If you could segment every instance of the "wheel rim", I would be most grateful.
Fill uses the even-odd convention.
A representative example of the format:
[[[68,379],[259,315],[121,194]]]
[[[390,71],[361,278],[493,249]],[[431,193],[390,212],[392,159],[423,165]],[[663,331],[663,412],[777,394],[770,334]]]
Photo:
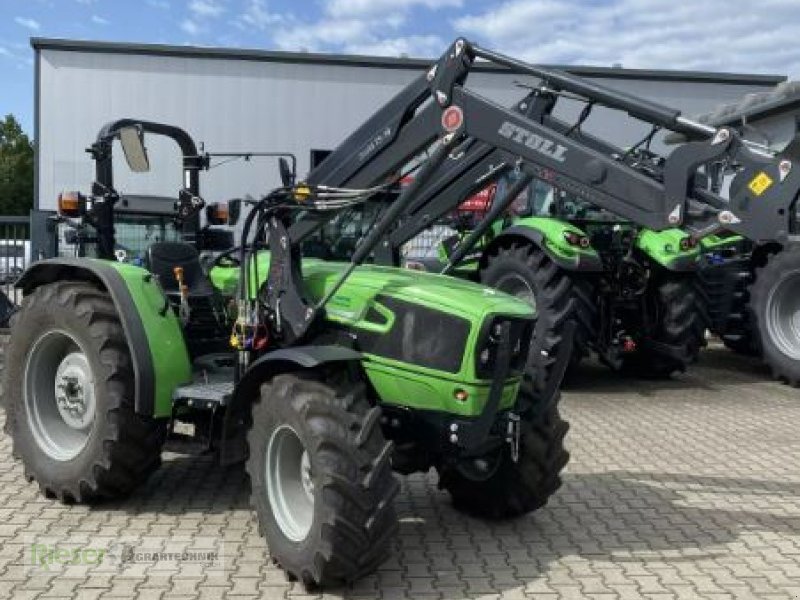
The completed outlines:
[[[785,277],[772,288],[767,299],[767,316],[766,321],[769,337],[782,353],[794,360],[800,360],[800,272],[794,272]]]
[[[534,309],[534,313],[536,313],[536,301],[534,292],[528,281],[522,276],[516,273],[509,273],[502,276],[496,283],[494,287],[500,290],[518,298],[526,302]]]
[[[313,475],[308,453],[294,429],[287,425],[281,425],[272,434],[267,445],[266,458],[266,476],[268,499],[275,519],[280,529],[287,538],[295,542],[300,542],[306,538],[313,524],[314,508],[314,490]]]
[[[87,445],[96,417],[95,381],[89,361],[77,341],[69,334],[61,330],[44,333],[33,345],[26,364],[24,379],[24,399],[28,421],[33,437],[39,448],[52,458],[59,461],[68,461],[78,455]]]

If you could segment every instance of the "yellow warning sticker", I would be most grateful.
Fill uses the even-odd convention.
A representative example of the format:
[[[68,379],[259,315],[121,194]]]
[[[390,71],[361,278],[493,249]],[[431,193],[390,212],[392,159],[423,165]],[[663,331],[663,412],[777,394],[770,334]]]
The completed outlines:
[[[762,171],[755,176],[748,184],[748,188],[752,191],[755,196],[760,196],[772,185],[773,181],[766,173]]]

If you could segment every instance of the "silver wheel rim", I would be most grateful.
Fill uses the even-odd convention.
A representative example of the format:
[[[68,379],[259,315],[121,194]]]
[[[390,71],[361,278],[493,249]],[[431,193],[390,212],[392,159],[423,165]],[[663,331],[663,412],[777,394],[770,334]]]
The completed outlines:
[[[504,275],[498,280],[494,286],[495,288],[514,296],[528,303],[534,310],[535,315],[537,310],[535,295],[533,289],[525,278],[518,274],[514,273],[509,273]]]
[[[800,272],[796,271],[787,275],[772,288],[767,299],[766,316],[767,329],[771,340],[783,354],[794,360],[800,360]]]
[[[275,519],[283,534],[289,539],[295,542],[304,541],[312,527],[314,514],[314,486],[309,455],[302,442],[294,429],[287,425],[281,425],[273,431],[267,445],[265,466],[268,498]]]
[[[60,329],[46,333],[36,340],[27,359],[24,377],[24,400],[28,421],[34,440],[41,450],[54,460],[67,461],[77,456],[87,445],[96,417],[95,382],[89,361],[75,338]]]

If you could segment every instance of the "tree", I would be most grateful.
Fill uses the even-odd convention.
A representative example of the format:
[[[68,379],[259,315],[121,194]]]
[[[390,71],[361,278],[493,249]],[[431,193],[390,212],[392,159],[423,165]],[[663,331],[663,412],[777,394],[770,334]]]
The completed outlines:
[[[34,154],[33,143],[23,131],[19,123],[12,114],[8,114],[0,123],[0,215],[27,215],[33,206],[34,172]]]

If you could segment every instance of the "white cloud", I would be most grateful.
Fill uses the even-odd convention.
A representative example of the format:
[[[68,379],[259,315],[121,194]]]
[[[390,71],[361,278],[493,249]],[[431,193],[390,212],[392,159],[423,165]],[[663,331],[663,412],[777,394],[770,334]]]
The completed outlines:
[[[732,10],[728,0],[680,1],[664,2],[657,5],[636,0],[610,0],[600,3],[588,3],[582,0],[506,0],[502,4],[453,19],[452,23],[457,32],[495,49],[535,62],[550,63],[611,65],[620,62],[624,67],[762,72],[767,71],[800,75],[800,48],[797,44],[797,24],[800,20],[800,4],[795,0],[762,0],[758,5],[746,3],[738,10]]]
[[[397,12],[406,13],[415,6],[420,6],[431,10],[449,7],[461,7],[464,0],[331,0],[326,6],[325,12],[334,17],[357,17],[386,14],[390,12]]]
[[[193,20],[187,18],[183,20],[180,24],[180,28],[185,32],[190,35],[194,36],[199,34],[203,32],[203,28]]]
[[[91,18],[92,23],[100,25],[108,25],[109,21],[106,19],[98,15],[92,15]]]
[[[405,56],[428,57],[441,53],[446,44],[438,35],[411,35],[403,37],[386,38],[371,42],[345,44],[343,50],[348,53],[368,55],[387,56]]]
[[[281,49],[292,50],[301,49],[315,51],[335,50],[348,53],[364,54],[429,56],[439,54],[445,45],[437,35],[421,33],[404,33],[411,13],[415,8],[428,11],[422,18],[439,19],[446,23],[444,9],[462,6],[464,0],[329,0],[324,6],[322,15],[318,20],[308,23],[293,23],[291,27],[282,27],[273,36],[275,42]]]
[[[220,3],[215,0],[191,0],[188,5],[188,9],[193,14],[195,18],[214,18],[218,17],[225,12],[225,8]]]
[[[20,17],[16,17],[14,20],[16,23],[33,31],[38,31],[41,27],[39,22],[33,19],[29,18]]]
[[[6,48],[2,46],[0,46],[0,56],[3,56],[10,57],[14,55]]]
[[[277,23],[283,22],[285,18],[282,14],[270,12],[267,5],[264,0],[247,0],[246,7],[244,11],[233,21],[233,24],[242,29],[254,29],[264,31],[269,27]]]
[[[151,7],[164,10],[168,10],[171,6],[167,0],[147,0],[147,4]]]

